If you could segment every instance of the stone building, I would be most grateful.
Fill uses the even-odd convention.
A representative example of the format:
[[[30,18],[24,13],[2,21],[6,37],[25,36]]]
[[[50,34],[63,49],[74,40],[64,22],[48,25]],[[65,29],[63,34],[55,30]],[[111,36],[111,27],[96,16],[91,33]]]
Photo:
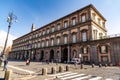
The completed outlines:
[[[24,59],[29,58],[32,60],[41,61],[47,61],[45,60],[52,62],[50,61],[66,62],[70,62],[72,58],[80,58],[82,62],[87,63],[97,63],[95,64],[102,63],[113,63],[115,64],[119,62],[120,60],[120,53],[119,55],[120,49],[120,37],[110,36],[108,38],[107,34],[106,25],[105,27],[106,20],[98,10],[91,4],[89,5],[84,7],[59,19],[52,22],[46,25],[35,30],[35,26],[36,25],[32,24],[31,32],[22,36],[18,38],[13,41],[12,49],[10,53],[9,58],[24,60]]]

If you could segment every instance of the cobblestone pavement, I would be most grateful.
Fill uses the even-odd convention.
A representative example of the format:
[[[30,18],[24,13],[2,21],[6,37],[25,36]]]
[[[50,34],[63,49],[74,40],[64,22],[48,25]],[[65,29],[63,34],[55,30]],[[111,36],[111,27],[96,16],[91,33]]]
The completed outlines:
[[[120,68],[118,67],[108,67],[102,66],[100,69],[99,66],[94,66],[96,67],[92,68],[91,65],[84,65],[84,68],[82,69],[80,69],[80,65],[75,66],[74,64],[59,64],[52,63],[48,64],[39,62],[31,62],[29,66],[28,67],[25,63],[25,61],[9,61],[9,64],[7,65],[13,65],[11,66],[17,67],[17,68],[10,67],[8,66],[8,70],[9,69],[12,69],[13,71],[13,76],[12,74],[13,80],[41,80],[50,79],[54,77],[52,76],[48,76],[51,75],[51,69],[52,67],[56,67],[57,68],[56,70],[58,71],[59,66],[64,66],[64,68],[68,65],[70,66],[70,71],[74,73],[83,74],[90,75],[99,76],[103,78],[103,80],[106,80],[104,79],[109,78],[115,80],[120,80]],[[47,76],[43,76],[42,73],[42,68],[47,68],[48,70],[48,74]],[[19,68],[20,69],[16,69],[18,68]],[[19,70],[22,69],[24,70]],[[32,70],[32,74],[31,72]]]

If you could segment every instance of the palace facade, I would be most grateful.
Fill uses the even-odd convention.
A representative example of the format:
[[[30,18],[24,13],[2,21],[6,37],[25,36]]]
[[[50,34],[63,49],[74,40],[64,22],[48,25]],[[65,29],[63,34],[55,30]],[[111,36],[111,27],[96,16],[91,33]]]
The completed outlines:
[[[106,22],[106,20],[98,10],[91,4],[89,5],[84,7],[79,10],[78,10],[63,17],[35,30],[35,26],[36,25],[32,24],[31,32],[22,36],[18,38],[13,41],[12,49],[9,55],[9,58],[15,59],[24,60],[27,58],[30,58],[31,60],[38,61],[47,61],[45,60],[52,62],[50,61],[66,62],[70,62],[72,58],[80,58],[82,62],[93,63],[97,64],[100,63],[111,63],[116,64],[120,62],[120,38],[118,35],[114,36],[107,36],[107,32],[105,24]]]

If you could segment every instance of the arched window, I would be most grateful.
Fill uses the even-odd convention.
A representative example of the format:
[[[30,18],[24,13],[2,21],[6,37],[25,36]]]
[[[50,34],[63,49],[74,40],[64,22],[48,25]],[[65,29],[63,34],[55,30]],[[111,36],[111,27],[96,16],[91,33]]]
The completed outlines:
[[[76,34],[73,34],[72,40],[74,44],[75,42],[76,44]]]

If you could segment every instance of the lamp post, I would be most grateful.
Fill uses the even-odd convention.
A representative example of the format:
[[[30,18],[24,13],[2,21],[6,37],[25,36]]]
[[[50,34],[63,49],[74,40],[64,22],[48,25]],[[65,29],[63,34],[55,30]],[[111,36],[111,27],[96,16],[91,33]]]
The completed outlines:
[[[2,55],[3,59],[6,59],[5,52],[8,39],[9,32],[12,24],[12,22],[14,19],[16,23],[17,21],[17,16],[15,16],[12,12],[10,13],[9,14],[7,20],[7,21],[9,24],[8,25],[8,29],[7,36],[5,42],[5,44],[3,50],[3,54]]]

